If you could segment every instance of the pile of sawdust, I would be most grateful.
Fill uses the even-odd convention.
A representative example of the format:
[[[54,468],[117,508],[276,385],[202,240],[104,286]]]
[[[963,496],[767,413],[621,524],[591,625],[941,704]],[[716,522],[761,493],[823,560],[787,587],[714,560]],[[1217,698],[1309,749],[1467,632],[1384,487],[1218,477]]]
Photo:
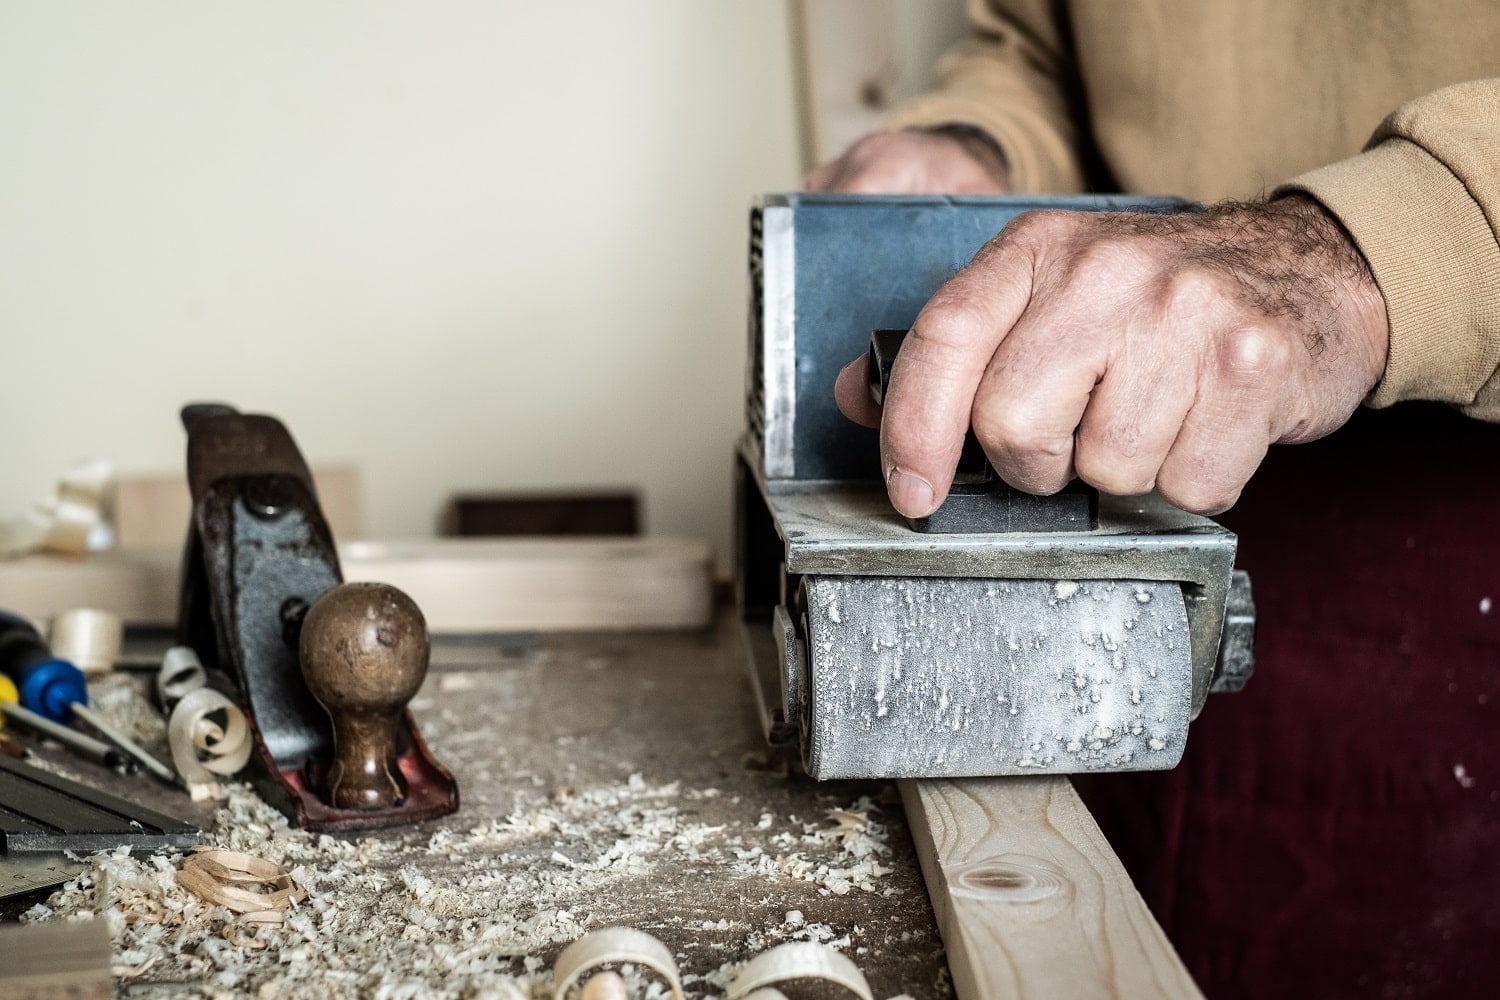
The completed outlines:
[[[183,890],[173,877],[180,858],[133,856],[123,850],[93,856],[89,870],[22,917],[27,921],[104,919],[112,933],[118,975],[139,975],[138,984],[159,983],[174,996],[496,997],[511,1000],[545,996],[550,982],[548,964],[559,948],[595,926],[619,921],[618,913],[597,913],[616,890],[688,866],[714,866],[732,893],[736,882],[789,878],[813,883],[820,895],[883,891],[885,830],[864,798],[816,823],[764,814],[757,823],[714,827],[688,820],[678,805],[717,794],[713,789],[681,789],[677,783],[654,787],[633,775],[625,782],[578,791],[520,792],[505,820],[468,828],[454,825],[427,837],[342,839],[295,829],[244,785],[231,786],[210,838],[214,845],[257,855],[284,867],[310,894],[280,925],[250,926]],[[785,940],[816,940],[847,948],[851,938],[794,910],[777,926],[742,929],[745,955]],[[693,996],[721,994],[739,964],[732,961],[704,970],[700,951],[687,963],[679,950],[684,984]],[[692,944],[698,932],[730,930],[730,921],[697,921],[662,935],[678,949]]]
[[[860,798],[851,809],[830,811],[827,818],[835,824],[831,827],[814,824],[804,825],[800,836],[784,830],[768,838],[778,853],[771,854],[759,846],[735,851],[736,862],[731,870],[743,875],[754,873],[769,877],[789,877],[817,883],[821,894],[845,895],[852,890],[895,892],[894,888],[882,888],[877,880],[891,871],[877,860],[887,851],[885,828],[870,817],[873,807],[868,798]],[[820,860],[806,856],[808,846],[836,848],[834,861]],[[763,814],[757,828],[768,829],[774,820],[770,814]]]

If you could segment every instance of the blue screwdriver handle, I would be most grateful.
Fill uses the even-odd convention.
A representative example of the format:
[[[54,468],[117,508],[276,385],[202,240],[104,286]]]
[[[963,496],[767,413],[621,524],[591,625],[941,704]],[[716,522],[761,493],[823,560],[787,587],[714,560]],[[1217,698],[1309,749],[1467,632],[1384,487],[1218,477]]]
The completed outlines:
[[[86,680],[82,672],[71,662],[55,657],[41,636],[29,622],[17,615],[0,610],[0,671],[15,684],[23,707],[56,722],[65,723],[71,720],[73,703],[88,705]]]

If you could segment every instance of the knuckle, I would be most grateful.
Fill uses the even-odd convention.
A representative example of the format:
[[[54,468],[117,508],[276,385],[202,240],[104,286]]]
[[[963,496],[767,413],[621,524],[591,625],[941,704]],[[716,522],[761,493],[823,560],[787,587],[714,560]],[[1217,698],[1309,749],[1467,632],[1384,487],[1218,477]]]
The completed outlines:
[[[1220,311],[1223,303],[1232,299],[1234,292],[1225,276],[1218,272],[1200,267],[1187,267],[1170,274],[1166,279],[1164,292],[1167,313],[1175,317],[1198,318]]]
[[[1144,468],[1137,464],[1121,462],[1081,447],[1075,460],[1075,467],[1079,478],[1103,492],[1115,496],[1133,496],[1151,492],[1155,485],[1156,479],[1154,470]]]
[[[939,345],[959,346],[967,343],[986,329],[990,321],[987,310],[974,297],[939,291],[922,310],[913,326],[912,335],[923,341]]]
[[[975,434],[987,453],[1015,463],[1020,459],[1023,465],[1039,461],[1045,462],[1067,461],[1072,455],[1072,439],[1060,440],[1046,434],[1018,408],[986,407],[975,411],[972,417],[972,426]]]
[[[1034,258],[1040,258],[1045,252],[1073,241],[1079,230],[1081,217],[1088,213],[1040,209],[1031,209],[1016,215],[993,237],[981,248],[974,258],[975,264],[991,257],[1012,252],[1014,248]]]
[[[843,157],[857,159],[879,154],[890,149],[896,144],[892,133],[882,132],[874,132],[862,136],[847,148]]]
[[[1188,512],[1207,515],[1221,512],[1229,508],[1239,496],[1241,485],[1232,486],[1226,483],[1214,482],[1202,477],[1191,477],[1163,476],[1158,485],[1160,493],[1168,502]]]
[[[1040,209],[1032,209],[1020,213],[1013,217],[1002,232],[1017,236],[1045,238],[1053,238],[1074,232],[1079,224],[1079,213],[1058,210]]]
[[[1242,378],[1277,378],[1289,373],[1291,366],[1291,354],[1285,339],[1259,327],[1241,327],[1225,335],[1220,346],[1220,364],[1227,375]]]
[[[1116,283],[1137,280],[1142,266],[1142,256],[1139,250],[1126,241],[1113,237],[1105,236],[1091,238],[1075,249],[1073,255],[1072,269],[1077,279],[1093,284]]]

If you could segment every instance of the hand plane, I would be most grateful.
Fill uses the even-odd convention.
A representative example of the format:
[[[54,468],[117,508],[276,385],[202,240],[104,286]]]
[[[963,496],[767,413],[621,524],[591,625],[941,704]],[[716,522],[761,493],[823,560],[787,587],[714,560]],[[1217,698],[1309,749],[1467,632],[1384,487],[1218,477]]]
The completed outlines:
[[[300,826],[311,829],[350,830],[412,822],[450,813],[459,808],[457,783],[427,749],[407,708],[428,667],[428,638],[422,613],[406,594],[382,584],[344,583],[332,537],[319,507],[310,472],[287,429],[272,416],[240,413],[227,405],[201,404],[185,407],[182,418],[188,433],[187,475],[194,510],[184,559],[179,622],[180,638],[245,709],[254,743],[249,770],[258,792]]]
[[[1181,759],[1189,724],[1212,691],[1239,691],[1253,669],[1254,609],[1247,576],[1234,570],[1236,537],[1209,519],[1180,511],[1156,496],[1107,497],[1079,487],[1050,498],[1028,497],[974,468],[934,516],[909,524],[890,507],[881,482],[877,433],[846,420],[834,404],[834,378],[848,359],[870,349],[873,394],[903,332],[937,288],[1015,215],[1033,209],[1169,212],[1192,209],[1177,199],[1095,196],[1031,198],[792,194],[764,197],[751,210],[747,423],[737,454],[735,581],[750,673],[769,742],[797,746],[812,778],[979,776],[1171,768]]]

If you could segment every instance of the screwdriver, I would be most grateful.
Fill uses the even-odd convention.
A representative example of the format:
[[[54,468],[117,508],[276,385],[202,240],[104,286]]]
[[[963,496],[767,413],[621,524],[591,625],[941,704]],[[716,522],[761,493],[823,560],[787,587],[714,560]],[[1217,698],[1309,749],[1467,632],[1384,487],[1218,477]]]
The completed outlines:
[[[0,674],[8,678],[18,691],[20,706],[3,706],[6,714],[95,759],[116,767],[112,759],[126,754],[169,784],[179,784],[179,778],[175,772],[116,729],[88,705],[87,686],[82,672],[70,662],[54,656],[34,627],[22,617],[0,611]],[[113,744],[114,748],[61,725],[76,716],[87,722]]]
[[[25,618],[0,610],[0,672],[14,684],[22,707],[57,723],[70,721],[73,704],[87,704],[88,696],[84,674],[72,663],[54,656],[35,628]]]
[[[0,729],[8,718],[68,746],[72,750],[123,773],[130,774],[138,770],[136,762],[125,755],[122,751],[19,706],[17,689],[10,678],[0,673]]]

